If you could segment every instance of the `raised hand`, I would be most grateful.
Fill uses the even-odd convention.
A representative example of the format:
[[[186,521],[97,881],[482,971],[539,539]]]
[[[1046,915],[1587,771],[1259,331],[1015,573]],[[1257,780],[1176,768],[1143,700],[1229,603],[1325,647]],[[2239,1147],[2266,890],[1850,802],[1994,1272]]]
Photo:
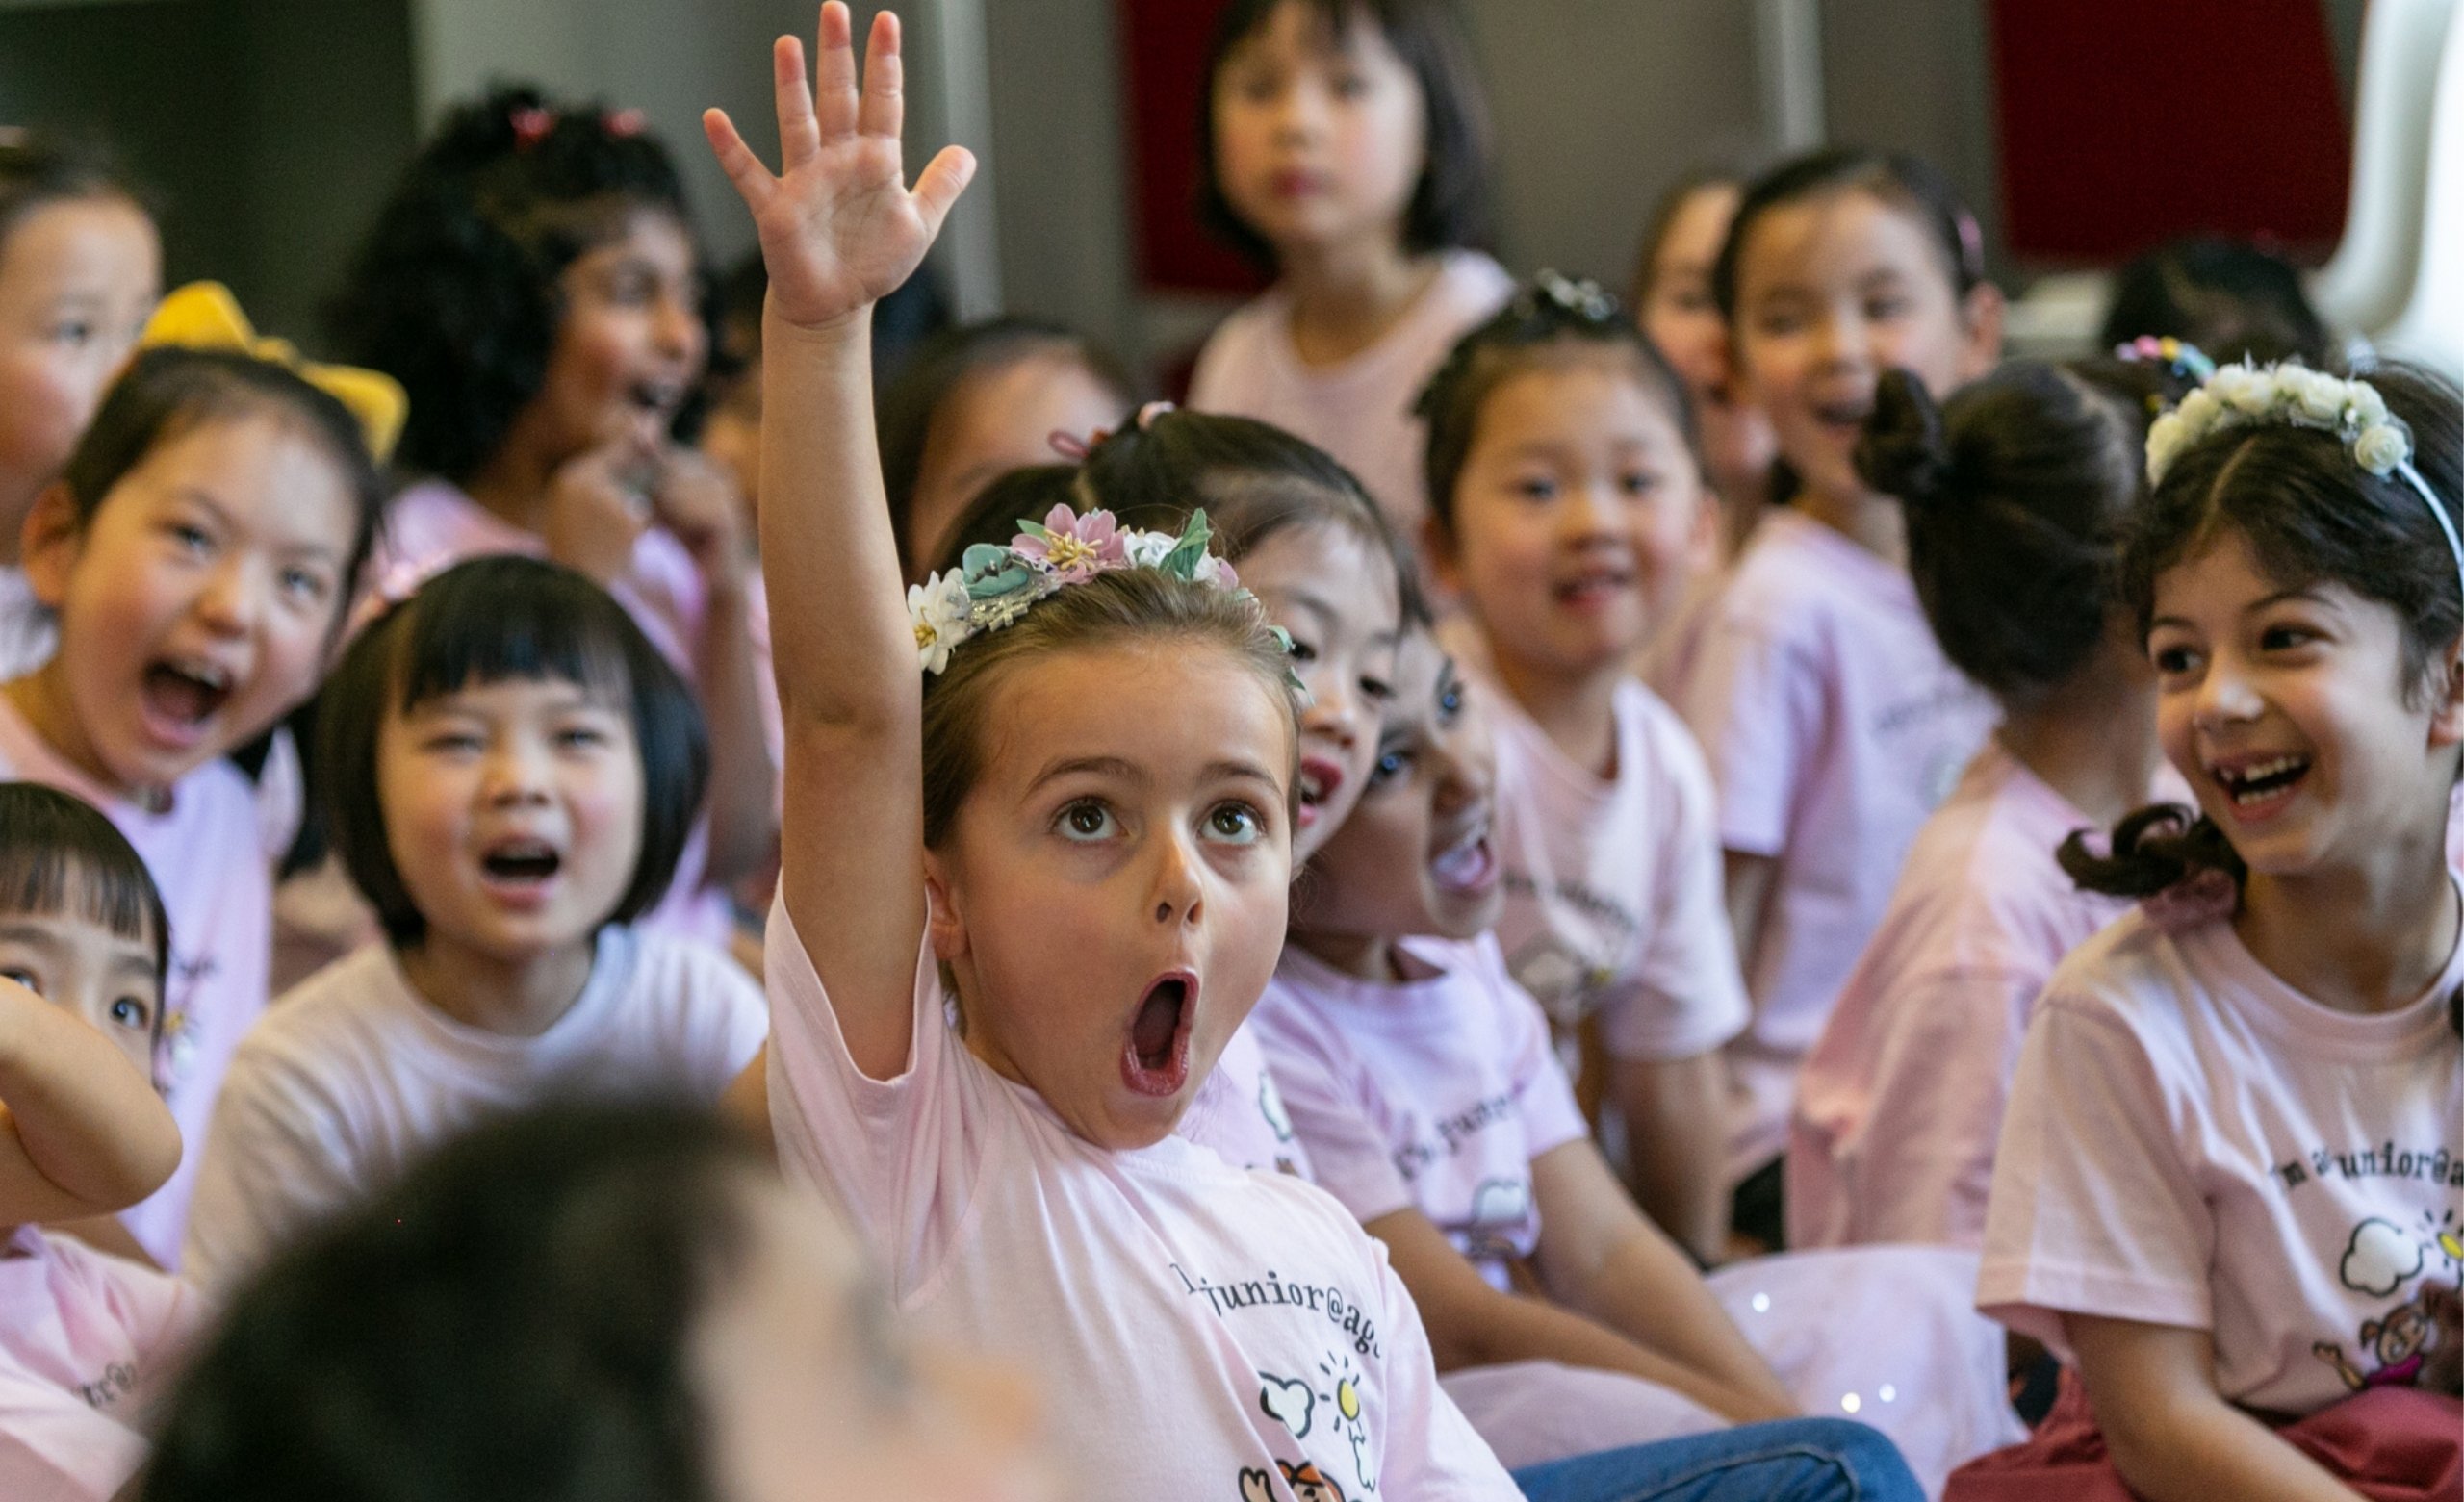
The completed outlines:
[[[786,36],[774,45],[774,85],[783,172],[773,176],[720,110],[706,111],[703,123],[718,161],[754,216],[769,276],[771,311],[792,325],[816,329],[864,308],[900,285],[915,269],[974,170],[973,157],[962,147],[945,147],[928,164],[911,191],[905,186],[902,162],[903,81],[899,23],[890,12],[877,15],[868,39],[860,91],[848,8],[834,0],[821,8],[814,80],[808,88],[802,46]]]

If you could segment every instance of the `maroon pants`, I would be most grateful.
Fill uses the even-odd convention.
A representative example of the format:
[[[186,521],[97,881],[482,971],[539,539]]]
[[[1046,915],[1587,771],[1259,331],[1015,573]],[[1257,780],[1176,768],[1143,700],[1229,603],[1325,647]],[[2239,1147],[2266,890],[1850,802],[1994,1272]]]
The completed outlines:
[[[2280,1437],[2374,1502],[2457,1502],[2464,1497],[2464,1406],[2457,1399],[2412,1388],[2373,1388],[2277,1430]],[[2054,1408],[2028,1441],[1974,1460],[1950,1475],[1942,1502],[2137,1502],[2113,1466],[2081,1384],[2066,1370]]]

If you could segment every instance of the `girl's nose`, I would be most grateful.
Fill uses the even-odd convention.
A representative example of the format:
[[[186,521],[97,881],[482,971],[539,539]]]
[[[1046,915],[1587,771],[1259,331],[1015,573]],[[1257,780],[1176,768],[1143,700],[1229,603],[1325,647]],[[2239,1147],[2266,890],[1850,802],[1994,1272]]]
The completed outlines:
[[[217,568],[196,598],[194,609],[198,618],[211,629],[221,635],[245,635],[254,624],[266,587],[251,576],[254,572],[244,557],[231,557]]]
[[[2194,712],[2200,726],[2219,726],[2256,718],[2263,708],[2263,700],[2246,674],[2234,663],[2220,655],[2210,663],[2200,684]]]
[[[1161,925],[1188,924],[1195,918],[1203,899],[1197,853],[1190,848],[1192,839],[1186,832],[1177,832],[1170,837],[1157,842],[1157,866],[1151,897],[1155,920]]]
[[[1356,684],[1347,683],[1337,675],[1327,675],[1325,682],[1311,682],[1311,701],[1301,720],[1302,728],[1311,733],[1326,736],[1347,749],[1358,744],[1361,729],[1360,692]]]
[[[489,802],[500,805],[545,802],[547,794],[547,757],[542,750],[514,741],[500,746],[489,757],[483,791]]]

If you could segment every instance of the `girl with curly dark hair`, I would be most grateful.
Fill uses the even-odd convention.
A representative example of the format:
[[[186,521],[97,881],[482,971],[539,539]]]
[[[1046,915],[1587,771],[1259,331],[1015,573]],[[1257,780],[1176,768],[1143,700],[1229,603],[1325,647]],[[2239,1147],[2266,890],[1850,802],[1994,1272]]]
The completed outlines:
[[[527,87],[504,87],[455,110],[410,165],[369,234],[328,316],[340,349],[403,382],[411,403],[398,456],[413,481],[392,500],[374,582],[384,598],[398,598],[437,570],[471,556],[509,551],[551,557],[608,587],[695,689],[708,723],[712,767],[708,806],[654,922],[723,943],[731,930],[723,885],[765,861],[777,831],[776,758],[766,726],[767,623],[741,503],[721,470],[676,441],[677,419],[705,373],[711,341],[706,275],[674,162],[636,112],[559,101]]]

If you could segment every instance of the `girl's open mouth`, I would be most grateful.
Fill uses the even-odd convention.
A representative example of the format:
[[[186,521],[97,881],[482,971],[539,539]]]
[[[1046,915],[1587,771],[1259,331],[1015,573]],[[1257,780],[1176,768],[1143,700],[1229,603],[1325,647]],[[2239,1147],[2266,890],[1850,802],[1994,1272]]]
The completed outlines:
[[[500,898],[525,904],[542,901],[561,867],[561,853],[544,840],[517,838],[498,842],[481,853],[480,865],[484,886]]]
[[[1160,1098],[1174,1095],[1188,1082],[1196,985],[1194,978],[1184,974],[1160,977],[1149,988],[1135,1017],[1122,1055],[1121,1072],[1126,1084],[1137,1094]]]
[[[163,660],[148,664],[140,680],[141,707],[149,728],[165,741],[175,744],[192,744],[202,736],[206,725],[230,698],[233,680],[228,670],[214,664],[192,661]]]
[[[2238,821],[2261,821],[2280,811],[2291,800],[2312,767],[2311,758],[2295,752],[2243,761],[2237,764],[2217,764],[2210,767],[2210,776],[2225,795]]]
[[[1297,788],[1298,800],[1297,823],[1304,828],[1313,826],[1318,820],[1325,803],[1330,801],[1343,784],[1344,773],[1338,764],[1324,757],[1304,757],[1299,765]]]
[[[1499,866],[1490,838],[1490,826],[1485,819],[1432,859],[1428,868],[1435,882],[1449,892],[1475,895],[1484,894],[1498,879]]]

